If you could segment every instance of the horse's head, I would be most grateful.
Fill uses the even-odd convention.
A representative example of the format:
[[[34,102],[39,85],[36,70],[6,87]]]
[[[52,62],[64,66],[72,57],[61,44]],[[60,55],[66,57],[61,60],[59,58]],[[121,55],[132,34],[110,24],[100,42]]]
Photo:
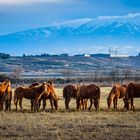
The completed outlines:
[[[107,100],[108,109],[110,109],[111,103],[111,99],[109,98],[105,99]]]
[[[9,87],[11,91],[11,83],[8,79],[4,81],[1,85],[1,91],[5,92],[8,88],[9,91]]]
[[[48,83],[50,82],[46,83],[46,85],[47,93],[51,93],[55,94],[54,88],[52,84],[53,83]]]

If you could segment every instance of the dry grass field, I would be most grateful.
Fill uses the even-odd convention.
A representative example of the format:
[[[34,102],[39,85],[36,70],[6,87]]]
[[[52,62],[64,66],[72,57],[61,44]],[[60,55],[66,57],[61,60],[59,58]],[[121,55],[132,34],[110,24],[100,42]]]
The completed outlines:
[[[92,106],[92,112],[86,111],[77,111],[75,101],[74,99],[71,100],[70,105],[71,110],[65,111],[64,101],[62,97],[62,89],[58,88],[60,89],[56,89],[56,93],[60,96],[59,105],[59,109],[57,112],[56,110],[52,111],[50,109],[50,104],[47,100],[47,106],[44,112],[40,111],[36,113],[30,113],[30,101],[24,98],[23,105],[23,111],[14,112],[14,107],[12,100],[12,111],[4,111],[0,112],[0,140],[9,139],[15,139],[20,140],[24,139],[26,140],[31,139],[35,140],[37,139],[60,140],[80,140],[78,139],[85,140],[93,139],[108,140],[136,140],[140,139],[140,100],[135,98],[135,104],[136,110],[135,112],[131,111],[127,111],[123,109],[123,103],[121,99],[118,104],[118,111],[111,109],[109,112],[107,109],[106,98],[111,88],[101,88],[101,92],[100,109],[96,112]]]

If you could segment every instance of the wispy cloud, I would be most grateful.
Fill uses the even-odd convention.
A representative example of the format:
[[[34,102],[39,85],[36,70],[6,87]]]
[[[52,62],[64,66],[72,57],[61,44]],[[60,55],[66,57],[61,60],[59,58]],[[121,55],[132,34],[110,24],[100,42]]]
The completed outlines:
[[[64,2],[64,0],[0,0],[0,5],[20,5],[34,3],[57,3]]]
[[[140,16],[140,13],[128,13],[130,14],[119,16],[99,16],[98,19],[125,19],[132,18]]]

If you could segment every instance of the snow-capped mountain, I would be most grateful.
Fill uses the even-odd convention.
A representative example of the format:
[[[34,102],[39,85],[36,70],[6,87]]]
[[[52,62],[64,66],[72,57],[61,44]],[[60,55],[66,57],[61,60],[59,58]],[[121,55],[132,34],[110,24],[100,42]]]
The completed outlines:
[[[73,50],[73,48],[87,48],[87,50],[92,46],[106,46],[111,45],[122,46],[126,46],[130,45],[136,47],[138,50],[138,45],[140,42],[140,15],[133,16],[129,15],[129,17],[125,16],[120,16],[109,17],[111,16],[92,18],[79,19],[77,20],[69,21],[62,23],[56,23],[52,25],[47,26],[34,29],[31,29],[14,33],[6,35],[1,35],[0,38],[0,51],[6,51],[6,47],[10,49],[7,49],[7,53],[12,53],[12,51],[19,51],[20,49],[20,54],[27,53],[31,53],[30,51],[34,50],[33,54],[34,53],[47,51],[44,53],[53,53],[53,51],[57,50],[56,53],[61,53],[62,50],[67,52],[66,50]],[[57,51],[59,47],[60,51]]]

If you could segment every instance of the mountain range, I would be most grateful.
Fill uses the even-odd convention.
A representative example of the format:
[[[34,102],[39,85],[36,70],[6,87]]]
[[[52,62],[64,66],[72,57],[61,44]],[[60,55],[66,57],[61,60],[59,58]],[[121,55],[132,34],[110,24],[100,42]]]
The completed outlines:
[[[133,16],[131,14],[124,16],[102,16],[95,18],[90,18],[78,19],[61,23],[56,23],[42,27],[17,32],[4,35],[0,35],[0,52],[8,53],[14,55],[22,55],[23,53],[27,54],[50,53],[56,54],[57,53],[67,53],[71,54],[84,53],[108,53],[109,48],[113,50],[117,48],[118,52],[124,54],[135,55],[140,52],[140,46],[139,48],[140,40],[140,14]]]

